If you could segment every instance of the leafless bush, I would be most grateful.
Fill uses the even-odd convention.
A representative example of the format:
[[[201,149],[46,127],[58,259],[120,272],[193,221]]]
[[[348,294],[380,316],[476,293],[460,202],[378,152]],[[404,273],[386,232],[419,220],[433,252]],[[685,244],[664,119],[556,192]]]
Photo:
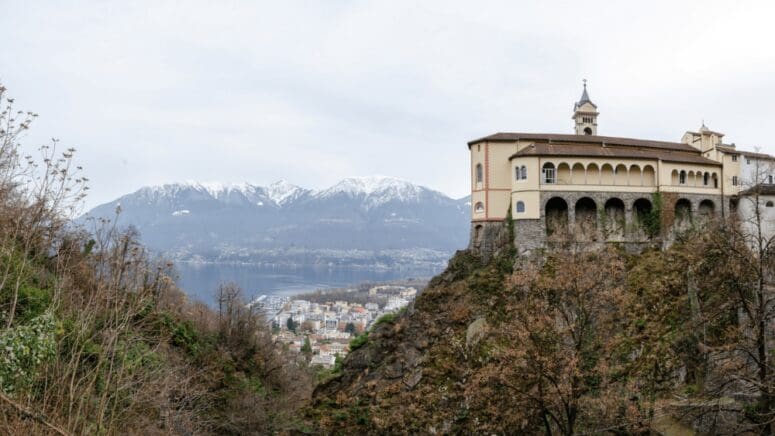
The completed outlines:
[[[3,363],[0,359],[0,433],[23,434],[67,433],[88,434],[138,433],[145,434],[245,432],[249,429],[283,428],[310,394],[311,384],[302,368],[288,366],[284,357],[277,352],[261,316],[243,303],[240,290],[231,284],[221,287],[221,310],[217,313],[202,304],[191,304],[175,286],[172,265],[147,253],[135,231],[119,229],[117,219],[95,222],[90,232],[69,228],[69,221],[78,211],[88,187],[73,160],[75,149],[58,152],[57,139],[39,149],[40,157],[20,156],[18,140],[37,115],[14,110],[13,102],[0,85],[0,198],[0,338],[26,326],[32,314],[30,306],[56,320],[41,337],[50,338],[51,354],[35,361],[33,370],[20,372],[25,385],[3,394]]]

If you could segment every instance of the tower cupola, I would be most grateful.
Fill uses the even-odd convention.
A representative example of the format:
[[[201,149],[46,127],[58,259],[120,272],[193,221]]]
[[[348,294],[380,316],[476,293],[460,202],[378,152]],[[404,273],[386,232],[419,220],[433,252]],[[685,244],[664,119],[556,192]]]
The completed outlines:
[[[597,118],[599,114],[597,107],[590,99],[587,89],[586,78],[583,81],[583,92],[579,101],[574,104],[574,112],[573,116],[575,132],[578,135],[597,135]]]

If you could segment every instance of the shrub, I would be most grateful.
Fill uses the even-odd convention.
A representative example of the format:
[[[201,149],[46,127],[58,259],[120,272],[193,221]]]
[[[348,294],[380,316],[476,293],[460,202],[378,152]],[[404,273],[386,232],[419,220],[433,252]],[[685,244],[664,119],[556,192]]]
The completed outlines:
[[[386,313],[381,316],[375,321],[374,326],[375,327],[381,324],[388,323],[393,323],[398,315],[394,313]]]
[[[56,343],[55,339],[57,324],[52,312],[46,312],[25,324],[0,331],[0,390],[11,393],[28,388],[34,381],[38,368],[56,354]]]
[[[353,351],[361,347],[367,343],[368,341],[368,332],[364,332],[351,340],[349,345],[350,347],[350,351]]]

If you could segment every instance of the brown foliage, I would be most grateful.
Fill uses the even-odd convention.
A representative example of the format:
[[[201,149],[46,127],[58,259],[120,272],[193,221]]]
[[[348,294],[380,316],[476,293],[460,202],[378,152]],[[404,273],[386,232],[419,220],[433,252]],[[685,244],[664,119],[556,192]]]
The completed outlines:
[[[240,289],[226,284],[220,289],[221,307],[217,313],[201,303],[190,303],[175,286],[171,264],[148,254],[134,231],[118,229],[115,220],[95,223],[91,233],[66,228],[86,189],[86,179],[77,175],[81,168],[72,165],[73,149],[57,154],[55,145],[41,148],[41,159],[18,156],[17,136],[28,128],[35,115],[15,112],[0,86],[0,102],[6,106],[0,116],[0,328],[0,337],[13,338],[42,315],[54,317],[54,327],[36,336],[22,336],[22,340],[49,345],[40,338],[54,337],[49,353],[35,361],[19,360],[16,384],[0,384],[14,388],[0,396],[0,434],[41,434],[57,431],[81,434],[260,433],[297,427],[293,412],[306,402],[311,390],[310,376],[306,368],[284,363],[289,360],[277,349],[262,318],[242,300]],[[0,361],[0,372],[12,370]]]
[[[638,397],[631,398],[628,384],[616,377],[619,360],[611,339],[619,332],[622,322],[620,311],[624,297],[623,284],[625,272],[622,258],[613,252],[593,253],[562,252],[552,256],[540,270],[536,265],[516,272],[508,280],[514,296],[508,303],[506,320],[496,329],[490,361],[478,373],[469,389],[493,419],[497,419],[502,429],[534,431],[540,428],[547,433],[573,434],[581,429],[592,433],[613,425],[622,430],[633,431],[643,426],[643,417]],[[504,416],[503,408],[514,412]]]

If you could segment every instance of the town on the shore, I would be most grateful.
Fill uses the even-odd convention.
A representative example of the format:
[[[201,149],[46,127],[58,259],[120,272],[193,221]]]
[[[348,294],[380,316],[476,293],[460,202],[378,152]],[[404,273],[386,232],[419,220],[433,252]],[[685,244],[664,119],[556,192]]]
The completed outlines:
[[[274,342],[282,344],[292,352],[307,354],[310,365],[332,368],[337,360],[345,357],[350,350],[350,343],[353,338],[368,331],[380,318],[396,314],[407,306],[417,295],[418,289],[413,286],[386,284],[369,287],[367,293],[351,290],[354,298],[347,298],[347,294],[338,293],[331,296],[335,299],[328,300],[325,293],[317,294],[314,299],[296,299],[280,296],[262,296],[253,302],[259,304],[272,326]]]

